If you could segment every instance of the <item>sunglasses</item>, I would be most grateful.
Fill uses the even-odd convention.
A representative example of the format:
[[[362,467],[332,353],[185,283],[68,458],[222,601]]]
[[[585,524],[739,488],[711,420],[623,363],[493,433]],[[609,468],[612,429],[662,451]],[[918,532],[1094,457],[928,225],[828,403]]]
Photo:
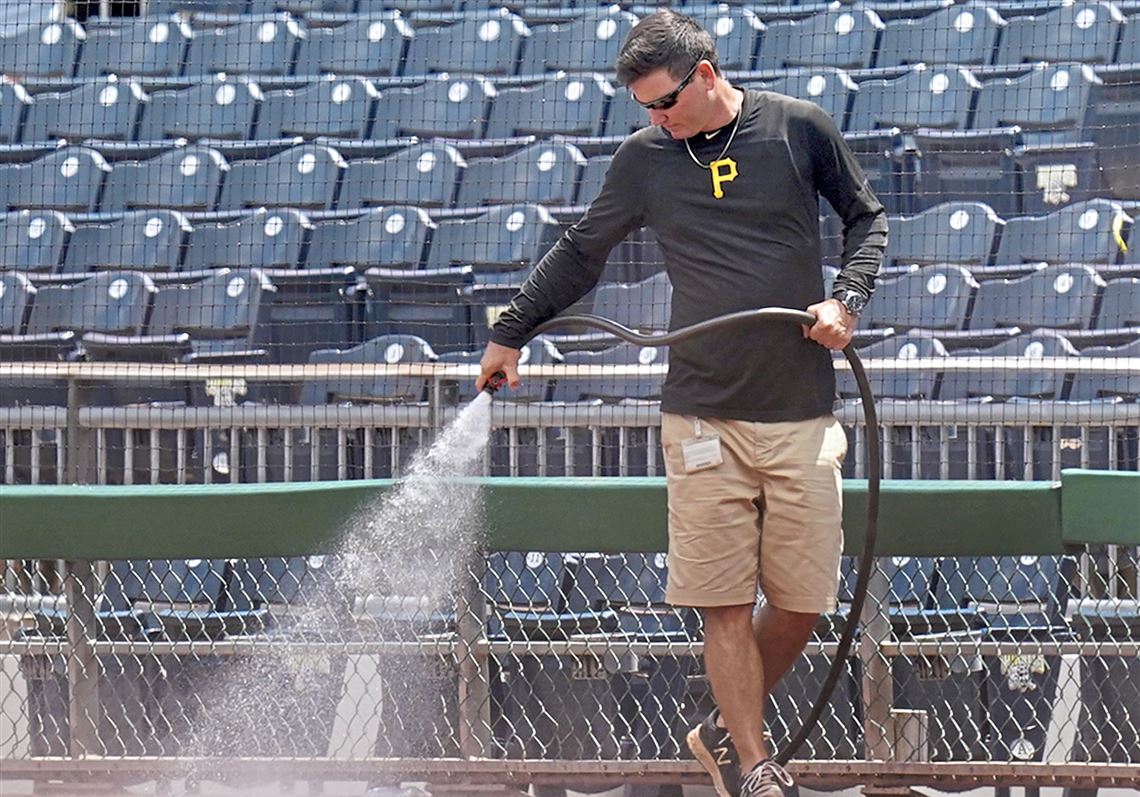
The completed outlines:
[[[699,59],[684,77],[671,92],[655,100],[647,102],[643,102],[637,99],[631,92],[631,96],[638,105],[647,110],[667,110],[675,106],[678,101],[680,93],[686,88],[693,79],[697,69],[703,59]]]

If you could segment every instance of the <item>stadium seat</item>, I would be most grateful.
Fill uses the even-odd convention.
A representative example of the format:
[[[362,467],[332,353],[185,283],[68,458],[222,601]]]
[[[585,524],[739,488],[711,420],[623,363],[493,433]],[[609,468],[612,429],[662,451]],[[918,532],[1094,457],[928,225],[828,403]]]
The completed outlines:
[[[58,284],[39,286],[27,321],[26,334],[0,335],[0,359],[13,360],[62,359],[75,354],[75,346],[80,335],[89,331],[133,335],[142,333],[156,288],[149,278],[140,272],[123,271],[100,273],[72,285]]]
[[[86,37],[86,31],[72,18],[40,24],[36,24],[0,38],[0,73],[16,77],[22,80],[35,77],[71,77],[74,73],[77,55]]]
[[[297,49],[305,34],[299,23],[285,14],[278,17],[236,17],[233,24],[195,31],[189,47],[185,73],[191,76],[222,74],[234,75],[291,75]]]
[[[484,273],[513,279],[536,262],[553,242],[559,231],[559,226],[545,209],[538,205],[493,206],[474,218],[441,221],[433,237],[428,256],[428,265],[432,268],[471,265],[477,274]]]
[[[347,601],[335,581],[337,562],[324,555],[254,558],[237,559],[232,562],[226,590],[228,610],[240,621],[240,631],[232,631],[231,635],[239,634],[248,635],[269,631],[309,633],[320,632],[325,623],[349,619]]]
[[[665,272],[660,272],[642,281],[635,283],[602,283],[595,289],[591,312],[643,333],[658,333],[668,329],[671,308],[672,284]],[[614,346],[619,341],[610,334],[591,330],[581,333],[552,333],[547,336],[564,354],[578,350],[598,350]]]
[[[443,142],[429,141],[400,150],[377,160],[350,160],[338,204],[345,209],[377,206],[410,204],[423,208],[452,207],[460,178],[467,163],[456,148]]]
[[[4,6],[0,7],[0,36],[7,36],[25,29],[46,23],[63,19],[65,10],[56,2],[40,0],[10,0]]]
[[[897,127],[905,131],[912,131],[918,128],[966,129],[974,97],[981,85],[968,70],[957,68],[931,68],[924,66],[916,66],[903,75],[892,79],[861,81],[854,93],[851,114],[845,129],[851,131],[860,131]]]
[[[244,160],[234,162],[222,187],[218,205],[219,210],[268,207],[284,207],[306,209],[326,209],[334,207],[339,183],[348,165],[337,151],[329,146],[317,144],[302,144],[262,160]]]
[[[963,400],[990,397],[997,400],[1006,400],[1014,398],[1065,399],[1065,384],[1072,376],[1064,372],[1032,372],[1024,369],[1025,361],[1043,357],[1076,357],[1080,354],[1061,334],[1052,330],[1040,329],[1034,332],[1019,335],[995,346],[982,349],[961,349],[951,352],[956,356],[982,356],[988,358],[1003,358],[1011,365],[1021,366],[1019,370],[1006,371],[981,368],[976,370],[950,369],[944,373],[938,396],[939,399]]]
[[[1088,330],[1091,326],[1095,309],[1105,283],[1092,266],[1075,263],[1045,266],[1022,278],[987,280],[979,284],[968,331],[956,334],[946,333],[943,341],[969,339],[972,334],[984,334],[985,330],[996,328],[1016,328],[1025,331],[1042,328],[1057,330]]]
[[[636,17],[625,11],[598,8],[587,12],[573,20],[546,25],[531,24],[531,34],[524,51],[519,73],[525,75],[557,71],[576,73],[587,72],[608,73],[615,63],[621,44],[637,21]]]
[[[460,207],[468,207],[532,203],[551,206],[568,206],[574,203],[580,172],[586,161],[580,150],[573,145],[550,142],[542,142],[519,150],[502,158],[479,158],[468,161],[459,189],[456,204]]]
[[[573,366],[591,366],[668,365],[668,349],[661,347],[645,347],[624,342],[605,349],[563,351],[563,365],[571,367],[567,374],[556,379],[551,400],[573,402],[600,399],[608,403],[615,403],[624,399],[659,399],[665,374],[661,373],[653,376],[579,375],[573,370]]]
[[[97,151],[86,147],[68,146],[25,164],[0,163],[0,200],[8,209],[31,208],[56,210],[66,212],[89,212],[97,208],[104,180],[111,167]]]
[[[523,379],[518,389],[509,388],[496,394],[495,402],[506,401],[538,402],[549,400],[552,381],[549,377],[530,377]],[[549,365],[562,362],[562,355],[554,345],[540,336],[527,342],[520,349],[519,366]],[[467,403],[477,397],[474,387],[474,376],[441,380],[441,387],[445,404]],[[464,351],[458,350],[440,353],[437,363],[444,364],[478,366],[484,351],[481,347]],[[498,452],[491,450],[492,470]],[[508,457],[513,452],[507,451]]]
[[[148,17],[135,19],[118,19],[114,25],[96,26],[90,30],[79,59],[76,75],[87,78],[111,75],[123,77],[175,77],[181,75],[185,65],[188,47],[193,37],[193,32],[186,21],[174,16],[163,18]]]
[[[264,359],[266,352],[261,346],[267,336],[263,326],[275,286],[257,269],[218,269],[204,278],[188,283],[169,283],[156,293],[146,335],[128,335],[108,333],[88,333],[83,336],[83,345],[95,359],[107,359],[178,362],[256,362]]]
[[[226,267],[239,268],[254,266],[261,269],[292,269],[297,267],[306,235],[313,225],[302,212],[290,209],[257,209],[233,221],[197,222],[190,236],[183,268],[188,271]]]
[[[992,261],[1005,222],[986,204],[979,202],[946,202],[911,216],[894,216],[889,219],[890,234],[884,258],[885,265],[902,267],[914,265],[955,264],[970,267],[984,266]]]
[[[339,266],[350,266],[361,273],[372,267],[416,269],[422,264],[426,243],[435,225],[423,208],[393,205],[372,209],[352,218],[321,221],[312,231],[306,263],[308,268],[325,268]]]
[[[370,82],[361,78],[340,78],[330,76],[299,88],[266,92],[262,104],[258,123],[259,135],[270,138],[290,138],[298,136],[308,139],[320,137],[335,138],[365,139],[371,123],[373,105],[379,94]]]
[[[54,272],[60,264],[74,226],[64,214],[54,211],[38,211],[24,210],[0,215],[0,271],[43,272]]]
[[[382,92],[377,105],[372,137],[376,139],[395,138],[402,136],[443,137],[468,139],[481,137],[485,127],[489,104],[495,93],[494,87],[487,81],[477,77],[451,78],[445,75],[427,79],[422,85],[411,88],[393,88]]]
[[[859,349],[859,357],[867,363],[882,359],[903,361],[918,358],[942,357],[947,356],[946,349],[936,337],[937,332],[923,329],[912,329],[901,334],[897,334]],[[873,395],[878,399],[932,399],[936,393],[940,374],[934,371],[873,371],[868,375]],[[839,396],[845,398],[859,398],[860,392],[853,375],[848,369],[836,370],[837,390]]]
[[[748,6],[712,5],[689,5],[683,11],[694,18],[713,38],[720,68],[724,70],[751,70],[758,42],[764,34],[765,28],[756,13]]]
[[[1005,26],[1005,22],[993,6],[980,2],[969,2],[950,6],[918,18],[903,18],[886,21],[881,37],[876,65],[880,67],[889,67],[908,64],[953,64],[965,66],[984,66],[992,63],[998,39]]]
[[[1118,262],[1122,254],[1120,243],[1121,235],[1127,232],[1133,222],[1119,203],[1101,199],[1093,199],[1084,202],[1072,204],[1042,216],[1027,216],[1007,220],[995,258],[997,265],[1035,263],[1040,262],[1051,263],[1112,264]]]
[[[897,331],[917,329],[936,331],[941,330],[961,330],[966,324],[978,284],[966,267],[945,263],[917,267],[897,277],[879,280],[872,299],[860,320],[860,326],[871,332],[876,328],[893,329]]]
[[[0,270],[0,335],[17,335],[24,333],[27,314],[37,291],[29,279],[19,272]]]
[[[245,140],[253,137],[253,124],[262,96],[260,88],[255,84],[239,78],[231,79],[221,75],[202,79],[187,89],[154,91],[137,134],[140,140],[185,139],[196,141],[200,139]]]
[[[117,161],[107,179],[100,205],[101,211],[110,212],[147,208],[161,208],[185,212],[214,210],[222,182],[231,167],[221,152],[208,147],[191,145],[172,149],[149,159],[138,161]]]
[[[1120,398],[1134,402],[1140,398],[1140,375],[1119,373],[1100,373],[1078,372],[1075,376],[1070,389],[1069,399],[1075,401],[1094,401],[1106,399]],[[1133,339],[1130,343],[1114,346],[1095,346],[1080,351],[1083,358],[1133,358],[1140,357],[1140,339]]]
[[[1104,285],[1093,328],[1086,333],[1080,333],[1074,329],[1065,333],[1074,344],[1082,348],[1089,345],[1114,346],[1130,343],[1140,337],[1140,277],[1126,277],[1108,280]]]
[[[473,279],[471,266],[416,269],[373,267],[364,273],[368,288],[365,312],[365,336],[371,337],[389,334],[408,334],[417,336],[429,342],[433,350],[439,353],[468,350],[479,344],[472,337],[471,309],[460,300]]]
[[[46,92],[38,94],[28,112],[22,136],[25,143],[63,139],[75,142],[90,139],[133,141],[138,123],[148,98],[139,84],[133,81],[121,82],[113,77],[105,82],[90,82],[65,92]]]
[[[400,74],[405,49],[414,33],[406,20],[395,11],[380,15],[351,15],[345,24],[333,27],[310,27],[301,45],[295,69],[297,76],[322,74],[375,76]]]
[[[5,75],[0,75],[0,144],[11,144],[19,141],[21,128],[28,109],[32,106],[33,100],[24,87]]]
[[[995,64],[1035,63],[1039,61],[1093,63],[1112,63],[1115,52],[1119,33],[1125,18],[1113,3],[1083,0],[1069,4],[1060,4],[1041,14],[1011,16],[1001,36],[994,60]]]
[[[487,138],[503,138],[533,135],[544,137],[555,135],[578,136],[597,136],[602,134],[607,102],[623,102],[625,98],[614,98],[614,90],[601,74],[567,75],[560,74],[550,76],[534,85],[500,87],[492,104],[488,119],[486,134]]]
[[[421,376],[402,376],[393,374],[368,377],[330,377],[326,379],[306,381],[300,399],[303,404],[349,403],[384,403],[397,404],[425,402],[428,398],[428,378]],[[391,334],[375,337],[349,349],[340,350],[336,349],[314,351],[309,357],[309,364],[385,364],[392,365],[435,362],[437,356],[428,342],[413,335],[403,334]]]
[[[846,72],[841,69],[825,67],[818,67],[810,69],[795,69],[765,83],[765,87],[773,91],[803,100],[811,101],[823,108],[841,130],[844,129],[852,96],[858,91],[858,87]]]
[[[615,88],[606,117],[605,130],[605,136],[621,139],[649,124],[649,114],[633,100],[627,88]],[[614,147],[616,149],[616,141]]]
[[[802,20],[777,20],[769,23],[761,41],[756,67],[760,70],[774,70],[805,66],[814,67],[827,66],[851,69],[873,67],[877,43],[884,24],[873,11],[866,8],[849,8],[840,6],[822,11]]]
[[[176,211],[152,209],[126,213],[108,223],[79,225],[72,233],[61,271],[65,273],[81,273],[105,270],[175,271],[179,268],[186,237],[192,227],[184,215]]]
[[[582,172],[577,201],[579,205],[590,204],[603,187],[605,178],[613,159],[613,155],[599,155],[588,158]]]
[[[412,75],[448,72],[491,76],[516,74],[523,50],[531,33],[522,18],[504,8],[491,11],[466,12],[450,24],[417,29],[409,46],[403,74]]]

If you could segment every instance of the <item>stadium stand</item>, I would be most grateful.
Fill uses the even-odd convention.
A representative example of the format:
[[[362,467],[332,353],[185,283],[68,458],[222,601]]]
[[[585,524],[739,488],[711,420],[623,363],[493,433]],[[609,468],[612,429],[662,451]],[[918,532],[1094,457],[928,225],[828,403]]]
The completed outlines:
[[[41,211],[23,210],[0,215],[0,271],[10,271],[55,272],[60,265],[74,226],[65,215],[57,211]]]
[[[802,20],[777,20],[768,24],[761,41],[756,66],[759,70],[771,70],[805,66],[814,67],[827,66],[850,69],[874,67],[876,48],[884,24],[873,11],[864,7],[826,9]]]
[[[404,54],[413,35],[411,27],[398,12],[390,11],[382,14],[349,16],[343,24],[329,27],[309,28],[301,44],[295,68],[296,75],[330,74],[335,75],[391,76],[401,74]]]
[[[615,91],[601,74],[570,75],[556,74],[546,77],[534,85],[500,87],[489,112],[486,134],[487,138],[504,138],[518,136],[601,136],[608,106],[612,114],[614,107],[627,101],[625,97],[615,97]]]
[[[257,263],[262,269],[293,269],[298,266],[306,237],[313,224],[304,213],[293,209],[270,209],[260,208],[229,219],[195,222],[187,246],[183,268],[190,272],[218,268],[241,268],[250,263]]]
[[[183,19],[174,16],[167,18],[144,18],[129,20],[117,20],[114,25],[91,26],[79,58],[76,75],[87,78],[114,75],[124,78],[176,77],[182,75],[186,65],[187,51],[194,34],[189,24]]]
[[[219,210],[267,207],[283,207],[314,210],[333,208],[347,163],[333,147],[317,144],[304,144],[263,159],[234,161],[222,186],[218,204]]]
[[[85,224],[76,227],[70,236],[67,252],[63,262],[62,272],[75,274],[105,270],[175,271],[179,268],[186,237],[192,227],[184,215],[176,211],[152,209],[126,213],[107,224]]]
[[[121,160],[115,162],[108,177],[100,203],[100,211],[111,212],[147,208],[175,210],[185,212],[215,210],[222,183],[231,166],[220,152],[210,147],[191,145],[172,148],[153,157],[140,160]]]
[[[13,31],[10,35],[0,37],[0,73],[24,79],[32,78],[71,77],[74,73],[78,54],[86,37],[83,27],[70,18],[31,26]]]
[[[572,145],[549,142],[531,145],[502,158],[474,158],[468,161],[459,188],[456,204],[460,207],[518,204],[574,205],[580,172],[587,161],[580,150]]]
[[[137,135],[140,140],[186,139],[193,141],[204,139],[244,140],[253,138],[255,116],[263,95],[257,84],[241,78],[231,79],[225,76],[202,76],[190,84],[189,88],[157,91],[153,93]]]
[[[207,75],[218,74],[263,76],[292,74],[297,49],[305,34],[297,21],[287,15],[278,18],[250,16],[233,18],[233,24],[219,25],[204,29],[195,29],[189,46],[185,71],[187,75]]]
[[[616,59],[621,44],[638,19],[633,14],[619,10],[612,11],[599,7],[587,11],[571,21],[561,21],[546,25],[538,25],[535,20],[530,21],[531,36],[527,43],[518,74],[528,75],[551,71],[562,71],[574,73],[591,72],[609,72]]]
[[[261,107],[258,125],[260,135],[267,138],[288,138],[299,136],[308,139],[323,137],[332,138],[367,139],[372,122],[373,108],[379,93],[369,81],[359,78],[352,79],[329,76],[300,88],[266,92]]]
[[[446,72],[453,73],[458,72],[479,75],[513,75],[517,72],[524,48],[528,42],[530,31],[522,18],[504,8],[496,11],[466,12],[456,21],[444,26],[417,29],[408,49],[404,74],[411,75]]]
[[[64,212],[89,212],[97,209],[105,178],[111,170],[110,164],[95,150],[84,147],[71,146],[62,148],[27,163],[0,163],[0,196],[7,209],[49,209]]]
[[[135,141],[137,127],[148,99],[140,84],[132,81],[121,83],[113,76],[105,81],[89,82],[65,92],[44,92],[36,95],[34,104],[29,108],[23,132],[23,139],[28,142],[61,139],[76,141],[91,139]]]
[[[985,66],[993,63],[997,42],[1006,25],[1005,21],[992,5],[980,2],[969,2],[950,6],[917,18],[886,19],[881,35],[876,63],[879,68],[912,64],[955,64],[965,66]]]

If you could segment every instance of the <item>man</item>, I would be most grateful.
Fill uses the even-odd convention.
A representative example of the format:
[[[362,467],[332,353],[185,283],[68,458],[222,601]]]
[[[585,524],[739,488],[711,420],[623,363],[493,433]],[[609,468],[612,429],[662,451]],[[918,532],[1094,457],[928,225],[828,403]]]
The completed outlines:
[[[616,152],[602,189],[582,218],[550,249],[493,328],[476,387],[501,370],[512,388],[518,384],[518,350],[534,328],[585,295],[598,281],[610,249],[632,230],[645,225],[655,230],[673,288],[670,327],[680,327],[726,313],[765,306],[804,308],[818,319],[810,328],[767,322],[703,335],[672,346],[661,406],[669,504],[668,601],[700,609],[703,618],[705,664],[718,707],[687,739],[722,797],[779,797],[791,780],[771,757],[762,731],[765,697],[804,649],[820,612],[835,610],[841,547],[841,466],[847,437],[831,412],[836,391],[831,353],[849,344],[879,268],[887,236],[886,214],[831,119],[815,105],[770,92],[744,91],[730,85],[719,70],[713,39],[690,18],[665,9],[643,19],[625,40],[617,62],[617,78],[647,111],[652,125],[630,136]],[[844,220],[844,257],[831,298],[823,298],[818,207],[822,195]],[[757,611],[757,585],[766,598]]]

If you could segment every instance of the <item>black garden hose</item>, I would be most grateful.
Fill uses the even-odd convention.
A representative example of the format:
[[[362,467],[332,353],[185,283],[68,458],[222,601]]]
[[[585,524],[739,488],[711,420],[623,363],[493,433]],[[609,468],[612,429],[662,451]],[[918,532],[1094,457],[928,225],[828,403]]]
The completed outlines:
[[[821,687],[811,710],[803,720],[797,733],[773,758],[782,765],[786,764],[804,742],[818,721],[836,684],[842,676],[851,648],[864,604],[875,553],[881,474],[881,457],[878,421],[872,392],[861,360],[850,343],[843,350],[859,388],[867,432],[868,464],[868,486],[865,537],[847,621],[844,625],[830,669]],[[665,333],[641,334],[609,319],[592,315],[575,315],[559,316],[538,326],[532,336],[563,326],[585,326],[606,332],[635,345],[650,346],[669,345],[709,331],[732,325],[766,321],[778,321],[810,326],[816,322],[816,318],[805,311],[781,308],[759,308],[722,315]],[[489,388],[493,391],[505,381],[500,378]]]

